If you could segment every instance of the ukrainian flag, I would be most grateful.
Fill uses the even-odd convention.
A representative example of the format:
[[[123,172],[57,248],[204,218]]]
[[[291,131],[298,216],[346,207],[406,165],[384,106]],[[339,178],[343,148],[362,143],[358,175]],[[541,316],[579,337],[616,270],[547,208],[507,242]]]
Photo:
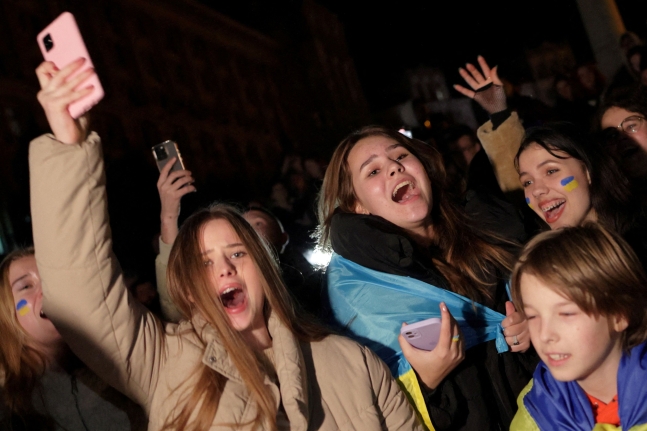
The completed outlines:
[[[466,349],[495,338],[498,352],[509,351],[500,323],[506,316],[462,296],[409,277],[398,276],[371,270],[333,253],[327,272],[329,298],[334,317],[337,323],[346,330],[347,335],[370,348],[387,364],[414,406],[429,431],[434,430],[423,396],[414,371],[403,355],[397,339],[402,322],[413,323],[432,317],[440,317],[439,302],[445,302],[450,312],[457,322],[462,332]]]

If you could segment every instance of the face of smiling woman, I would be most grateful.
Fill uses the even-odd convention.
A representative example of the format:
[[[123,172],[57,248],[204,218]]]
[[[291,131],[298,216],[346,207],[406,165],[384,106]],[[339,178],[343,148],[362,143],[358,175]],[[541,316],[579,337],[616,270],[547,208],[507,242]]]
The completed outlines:
[[[566,226],[579,226],[586,220],[596,220],[595,210],[592,208],[589,189],[590,181],[588,173],[582,162],[561,151],[554,151],[555,154],[567,158],[562,159],[554,156],[538,144],[532,144],[520,154],[519,159],[520,180],[524,189],[527,204],[553,229]]]
[[[395,141],[384,136],[372,136],[359,140],[349,153],[347,160],[351,173],[353,188],[357,199],[355,213],[376,215],[412,233],[429,237],[431,230],[429,216],[432,206],[432,192],[430,180],[420,160]]]

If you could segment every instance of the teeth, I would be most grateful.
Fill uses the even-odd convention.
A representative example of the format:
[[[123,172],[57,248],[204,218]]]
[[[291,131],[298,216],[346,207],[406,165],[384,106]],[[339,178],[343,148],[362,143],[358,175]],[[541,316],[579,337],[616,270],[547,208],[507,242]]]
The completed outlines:
[[[569,355],[565,354],[552,354],[548,356],[553,360],[560,360],[564,359]]]
[[[402,183],[401,183],[398,185],[397,185],[392,194],[392,197],[395,198],[396,194],[400,188],[404,187],[405,186],[412,186],[413,188],[413,185],[411,181],[406,181]]]
[[[564,200],[557,202],[547,207],[542,207],[542,211],[545,212],[547,212],[559,206],[565,202]]]
[[[223,295],[224,295],[229,293],[237,289],[234,289],[236,288],[231,287],[226,289],[220,294]]]

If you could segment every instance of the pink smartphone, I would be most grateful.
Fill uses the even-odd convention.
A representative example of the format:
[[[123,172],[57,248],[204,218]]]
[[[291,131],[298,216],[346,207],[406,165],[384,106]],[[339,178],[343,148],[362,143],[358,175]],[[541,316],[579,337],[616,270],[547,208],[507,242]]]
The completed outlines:
[[[52,62],[60,69],[81,57],[86,59],[85,64],[70,77],[72,77],[89,68],[94,67],[73,15],[68,12],[64,12],[38,34],[37,39],[38,44],[45,60]],[[92,92],[83,98],[69,105],[68,110],[73,118],[78,118],[89,110],[104,97],[104,91],[96,74],[79,85],[79,87],[86,87],[90,85],[94,87]]]
[[[401,327],[401,335],[413,346],[419,349],[430,351],[434,349],[438,342],[440,334],[441,322],[441,318],[432,318]]]

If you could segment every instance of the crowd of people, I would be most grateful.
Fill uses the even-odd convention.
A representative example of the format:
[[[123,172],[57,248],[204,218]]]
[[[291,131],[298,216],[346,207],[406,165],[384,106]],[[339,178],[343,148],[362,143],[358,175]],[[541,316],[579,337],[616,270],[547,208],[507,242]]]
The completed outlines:
[[[555,77],[555,87],[560,99],[548,117],[538,116],[506,90],[506,80],[481,57],[459,70],[465,82],[454,87],[485,111],[489,119],[476,131],[449,122],[421,141],[384,126],[368,125],[346,136],[326,163],[289,154],[267,201],[241,202],[238,208],[218,202],[193,212],[180,224],[181,198],[197,190],[190,170],[172,170],[173,159],[161,169],[157,185],[161,208],[155,282],[135,273],[124,273],[113,251],[101,139],[85,121],[71,117],[67,107],[93,90],[82,84],[96,72],[90,69],[78,74],[83,58],[61,69],[46,61],[35,70],[41,87],[38,97],[52,131],[31,141],[29,157],[34,246],[13,251],[0,263],[0,427],[12,430],[204,430],[208,429],[283,430],[635,430],[647,428],[647,274],[647,226],[644,200],[647,175],[647,94],[641,44],[626,40],[629,80],[620,76],[607,86],[591,64],[577,69],[576,75]],[[407,326],[431,318],[441,319],[437,343],[431,351],[415,348],[402,334]],[[323,270],[305,259],[314,246],[331,257]],[[577,75],[584,89],[576,100],[571,82]]]

